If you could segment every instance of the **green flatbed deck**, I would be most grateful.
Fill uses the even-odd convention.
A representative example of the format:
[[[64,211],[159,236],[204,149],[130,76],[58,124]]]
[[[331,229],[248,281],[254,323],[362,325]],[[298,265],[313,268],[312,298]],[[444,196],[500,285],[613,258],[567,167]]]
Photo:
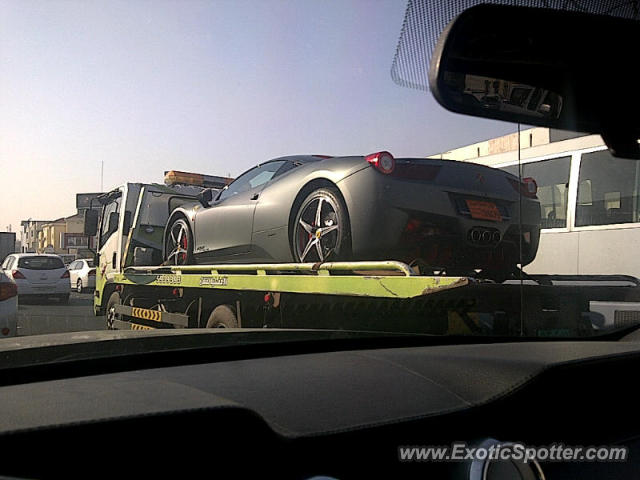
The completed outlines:
[[[415,275],[410,267],[400,262],[385,261],[383,262],[338,262],[319,264],[200,265],[192,266],[130,267],[113,279],[116,284],[184,288],[193,288],[217,290],[254,291],[305,294],[405,299],[417,297],[444,290],[464,286],[474,281],[466,277],[428,276]]]

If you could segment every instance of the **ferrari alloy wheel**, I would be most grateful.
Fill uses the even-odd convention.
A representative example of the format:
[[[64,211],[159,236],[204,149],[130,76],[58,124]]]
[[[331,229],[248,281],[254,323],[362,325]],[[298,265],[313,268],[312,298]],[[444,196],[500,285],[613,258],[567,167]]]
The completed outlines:
[[[177,218],[171,223],[166,231],[165,246],[165,264],[174,265],[188,265],[192,263],[193,248],[192,241],[192,236],[187,222],[182,218]]]
[[[292,239],[295,262],[322,262],[344,258],[348,250],[348,242],[349,228],[346,210],[336,191],[331,188],[321,188],[308,195],[300,205],[295,220]]]

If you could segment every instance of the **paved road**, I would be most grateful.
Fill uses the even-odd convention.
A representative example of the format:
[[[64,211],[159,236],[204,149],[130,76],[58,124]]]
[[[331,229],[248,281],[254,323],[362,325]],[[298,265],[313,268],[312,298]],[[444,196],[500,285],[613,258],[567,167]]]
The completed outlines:
[[[72,293],[68,305],[59,304],[56,300],[19,301],[18,314],[18,335],[33,335],[49,333],[56,333],[92,330],[102,330],[106,328],[105,318],[94,316],[92,308],[92,293]]]

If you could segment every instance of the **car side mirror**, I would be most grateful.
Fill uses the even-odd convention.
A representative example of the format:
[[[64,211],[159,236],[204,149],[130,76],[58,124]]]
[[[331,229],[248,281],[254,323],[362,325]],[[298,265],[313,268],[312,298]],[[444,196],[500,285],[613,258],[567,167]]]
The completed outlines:
[[[213,199],[213,194],[212,190],[207,188],[199,193],[197,196],[199,202],[205,207],[209,207],[210,203]]]
[[[98,224],[99,216],[99,211],[89,209],[84,211],[84,224],[83,231],[84,235],[94,237],[97,233]]]

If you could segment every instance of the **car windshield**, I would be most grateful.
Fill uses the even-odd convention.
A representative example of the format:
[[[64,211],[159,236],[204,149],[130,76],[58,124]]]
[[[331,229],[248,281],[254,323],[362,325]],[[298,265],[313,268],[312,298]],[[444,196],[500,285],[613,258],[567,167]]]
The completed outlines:
[[[640,162],[613,156],[599,135],[477,118],[448,112],[436,102],[428,86],[428,66],[438,35],[455,15],[476,1],[460,2],[449,9],[431,0],[261,1],[100,2],[0,0],[0,163],[5,181],[0,192],[0,257],[7,280],[18,284],[16,313],[0,318],[8,336],[120,329],[150,331],[155,329],[268,328],[537,339],[599,337],[640,324],[640,265],[634,247],[640,239]],[[460,90],[465,101],[488,111],[525,110],[541,117],[561,106],[555,93],[514,81],[473,77]],[[61,258],[39,254],[61,255],[70,268],[56,283],[17,271],[65,268]]]

